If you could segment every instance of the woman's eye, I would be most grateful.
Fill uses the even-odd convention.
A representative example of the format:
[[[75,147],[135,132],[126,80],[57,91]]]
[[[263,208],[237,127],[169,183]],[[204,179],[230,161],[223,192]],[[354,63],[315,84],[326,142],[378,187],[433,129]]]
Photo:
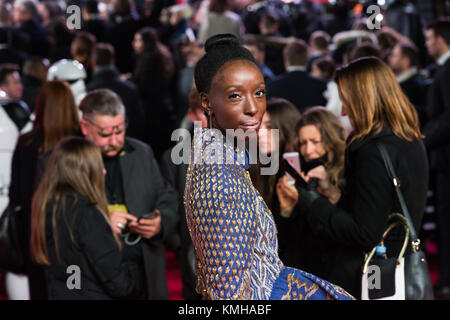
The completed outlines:
[[[233,93],[229,95],[228,98],[231,99],[238,99],[240,97],[238,93]]]
[[[265,90],[261,89],[260,91],[259,89],[256,93],[256,96],[259,97],[261,97],[265,95]]]

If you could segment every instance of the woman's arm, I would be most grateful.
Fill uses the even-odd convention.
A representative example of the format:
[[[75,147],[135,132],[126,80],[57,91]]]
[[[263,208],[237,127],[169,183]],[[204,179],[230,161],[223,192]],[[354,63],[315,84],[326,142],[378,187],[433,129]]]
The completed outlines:
[[[395,195],[392,183],[388,176],[382,159],[377,149],[364,147],[359,150],[352,167],[352,178],[347,183],[346,189],[353,193],[350,197],[352,201],[351,207],[346,211],[333,205],[325,198],[321,197],[313,202],[309,210],[308,219],[312,225],[319,225],[320,229],[324,232],[332,239],[339,243],[353,247],[358,246],[365,250],[373,248],[378,242],[384,230],[387,219],[392,209]]]
[[[191,234],[199,263],[197,272],[201,277],[206,295],[211,299],[249,299],[250,290],[249,283],[249,274],[248,270],[251,266],[254,241],[256,232],[256,209],[254,196],[245,178],[234,165],[203,165],[195,175],[200,175],[193,187],[193,194],[189,205],[193,214],[188,216]]]

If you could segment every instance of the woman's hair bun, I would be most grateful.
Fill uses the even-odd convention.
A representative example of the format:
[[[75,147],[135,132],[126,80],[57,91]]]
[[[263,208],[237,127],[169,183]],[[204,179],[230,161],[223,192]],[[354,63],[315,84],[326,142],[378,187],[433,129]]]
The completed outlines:
[[[229,47],[239,47],[240,45],[239,41],[236,36],[235,36],[231,34],[219,34],[209,38],[206,42],[204,46],[205,52],[209,52],[211,51],[215,48],[224,46]]]

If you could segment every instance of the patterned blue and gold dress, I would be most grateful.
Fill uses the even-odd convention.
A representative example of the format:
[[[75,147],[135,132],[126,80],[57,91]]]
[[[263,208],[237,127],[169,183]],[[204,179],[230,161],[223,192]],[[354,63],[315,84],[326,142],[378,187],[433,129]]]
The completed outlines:
[[[197,290],[206,299],[250,299],[254,300],[277,299],[321,300],[330,299],[350,300],[354,298],[341,288],[304,271],[284,266],[278,256],[277,230],[272,215],[258,191],[253,187],[248,170],[249,166],[248,153],[244,148],[234,147],[234,143],[228,143],[217,130],[203,129],[200,135],[195,135],[187,177],[184,197],[187,222],[196,253]]]

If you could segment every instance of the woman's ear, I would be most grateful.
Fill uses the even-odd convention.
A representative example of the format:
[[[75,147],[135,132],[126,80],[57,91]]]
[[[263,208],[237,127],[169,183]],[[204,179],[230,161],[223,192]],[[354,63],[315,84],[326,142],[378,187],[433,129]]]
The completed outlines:
[[[208,115],[212,113],[212,110],[209,101],[208,95],[205,93],[200,93],[201,104],[202,108]]]

